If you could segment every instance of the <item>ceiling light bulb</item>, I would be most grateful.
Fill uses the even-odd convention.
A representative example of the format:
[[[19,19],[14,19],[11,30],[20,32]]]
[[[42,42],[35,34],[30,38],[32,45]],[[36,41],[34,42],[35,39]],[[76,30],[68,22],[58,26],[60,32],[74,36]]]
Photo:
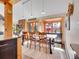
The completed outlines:
[[[43,14],[43,15],[47,13],[44,11],[42,11],[41,14]]]
[[[31,18],[33,18],[32,14],[30,17]]]

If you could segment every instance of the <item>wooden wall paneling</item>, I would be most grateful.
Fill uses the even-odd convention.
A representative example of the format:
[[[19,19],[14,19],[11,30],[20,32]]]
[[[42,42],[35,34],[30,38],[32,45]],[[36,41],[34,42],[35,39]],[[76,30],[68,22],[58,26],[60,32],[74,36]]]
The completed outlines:
[[[44,32],[44,23],[45,22],[41,21],[39,26],[41,26],[41,32]]]
[[[64,48],[64,17],[62,17],[61,22],[62,28],[61,26],[62,32],[62,48]]]
[[[28,24],[26,20],[25,23],[25,31],[28,32]]]
[[[41,22],[39,20],[38,25],[38,32],[41,32]]]
[[[44,32],[46,32],[46,22],[44,22]]]
[[[5,9],[4,13],[5,17],[4,20],[5,18],[4,25],[5,30],[4,33],[4,38],[11,38],[12,36],[12,5],[10,3],[6,3],[4,9],[5,7],[4,11]]]
[[[18,37],[17,42],[17,59],[22,59],[22,52],[21,41],[21,37]]]
[[[23,23],[22,21],[24,32],[25,30],[25,20],[23,20]]]

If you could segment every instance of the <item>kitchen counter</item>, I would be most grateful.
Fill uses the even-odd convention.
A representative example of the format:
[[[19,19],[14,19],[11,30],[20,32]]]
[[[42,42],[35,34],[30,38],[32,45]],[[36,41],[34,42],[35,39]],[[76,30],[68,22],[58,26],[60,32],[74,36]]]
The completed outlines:
[[[0,59],[7,59],[5,58],[10,59],[22,59],[22,53],[21,40],[21,36],[18,37],[8,38],[0,40]],[[5,56],[5,57],[4,58],[4,56]]]
[[[0,35],[0,41],[11,39],[17,38],[21,38],[23,36],[21,36],[17,37],[19,36],[10,38],[4,38],[4,37]]]

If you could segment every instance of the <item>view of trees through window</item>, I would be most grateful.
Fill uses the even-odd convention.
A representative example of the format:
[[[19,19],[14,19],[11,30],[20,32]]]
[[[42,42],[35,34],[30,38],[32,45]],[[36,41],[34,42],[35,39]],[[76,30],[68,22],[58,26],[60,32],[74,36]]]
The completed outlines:
[[[4,35],[3,31],[4,33],[4,4],[2,3],[0,3],[0,38],[1,40],[4,36],[3,33]]]

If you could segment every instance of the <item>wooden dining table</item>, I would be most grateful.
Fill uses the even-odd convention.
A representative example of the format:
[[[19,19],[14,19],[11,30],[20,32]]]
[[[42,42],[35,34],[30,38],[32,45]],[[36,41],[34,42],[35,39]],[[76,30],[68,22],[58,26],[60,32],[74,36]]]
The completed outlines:
[[[50,54],[52,54],[52,50],[51,46],[52,42],[51,43],[52,39],[50,37],[49,39],[49,44]]]
[[[48,33],[47,35],[48,41],[49,39],[49,44],[50,54],[52,54],[52,45],[51,47],[52,43],[54,45],[54,39],[58,36],[57,35]],[[53,41],[53,42],[52,42],[52,41]]]

